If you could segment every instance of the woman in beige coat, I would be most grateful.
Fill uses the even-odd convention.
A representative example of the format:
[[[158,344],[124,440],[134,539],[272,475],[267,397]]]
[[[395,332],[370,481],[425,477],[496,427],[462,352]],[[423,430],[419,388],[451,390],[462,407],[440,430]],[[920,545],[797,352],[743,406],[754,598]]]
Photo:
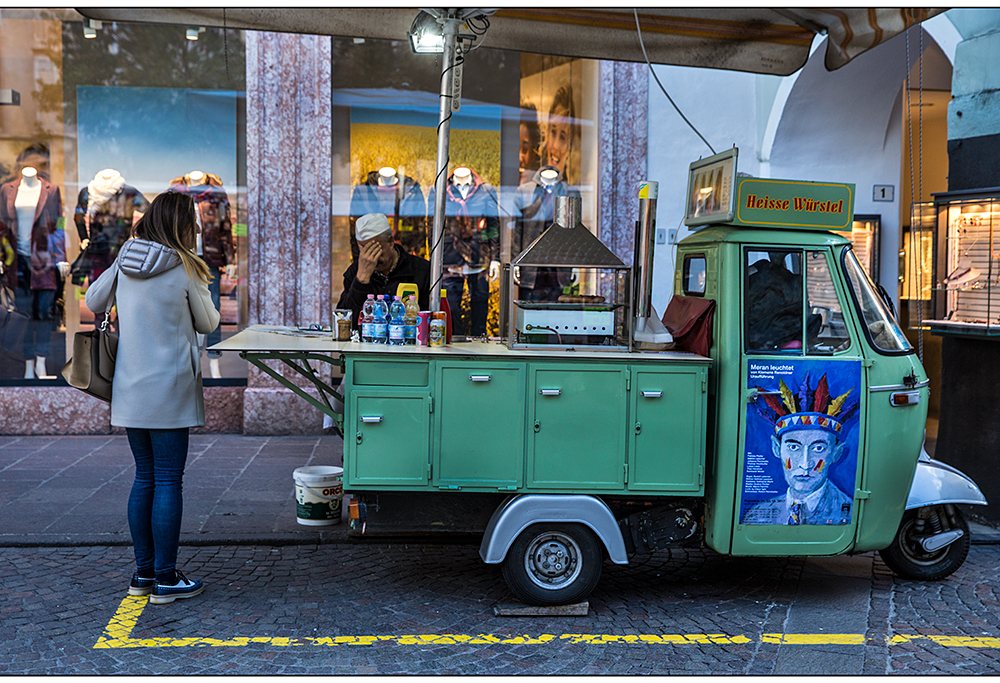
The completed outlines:
[[[104,311],[112,294],[118,310],[119,337],[111,405],[111,425],[125,428],[136,465],[136,475],[127,507],[137,567],[129,588],[129,595],[150,595],[150,603],[158,604],[198,595],[204,590],[201,580],[190,581],[175,569],[182,512],[182,478],[187,455],[189,427],[205,425],[202,381],[197,333],[207,334],[217,327],[221,316],[212,304],[208,287],[209,267],[194,253],[197,231],[194,203],[189,196],[169,191],[157,197],[133,230],[134,238],[124,243],[115,262],[88,289],[85,300],[90,311]]]

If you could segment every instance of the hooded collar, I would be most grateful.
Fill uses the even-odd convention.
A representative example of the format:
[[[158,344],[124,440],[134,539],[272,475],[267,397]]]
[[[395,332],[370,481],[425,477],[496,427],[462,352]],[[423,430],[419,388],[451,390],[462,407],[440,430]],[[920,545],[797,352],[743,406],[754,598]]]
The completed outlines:
[[[167,246],[156,242],[136,238],[126,241],[119,251],[118,262],[121,272],[131,277],[146,279],[153,277],[182,264],[180,256],[175,250]]]

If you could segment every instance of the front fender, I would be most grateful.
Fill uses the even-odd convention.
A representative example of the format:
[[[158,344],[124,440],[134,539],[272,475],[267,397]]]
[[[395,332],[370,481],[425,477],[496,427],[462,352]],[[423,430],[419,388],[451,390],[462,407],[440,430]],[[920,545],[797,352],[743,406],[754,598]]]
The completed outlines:
[[[601,499],[586,495],[525,494],[512,498],[494,512],[484,534],[479,553],[485,564],[496,564],[503,561],[510,547],[519,534],[530,525],[541,522],[578,523],[589,527],[603,543],[612,562],[616,564],[627,564],[628,560],[621,532],[608,506]]]
[[[983,505],[988,504],[984,496],[974,481],[957,469],[942,462],[926,458],[922,456],[918,461],[905,509],[909,510],[929,505],[949,503]]]

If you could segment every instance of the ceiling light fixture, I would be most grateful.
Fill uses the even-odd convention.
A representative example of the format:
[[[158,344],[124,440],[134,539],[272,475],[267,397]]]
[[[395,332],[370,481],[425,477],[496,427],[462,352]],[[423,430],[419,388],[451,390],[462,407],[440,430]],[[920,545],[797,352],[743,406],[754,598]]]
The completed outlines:
[[[8,105],[9,106],[20,106],[20,95],[18,91],[10,89],[0,89],[0,106]]]
[[[186,36],[187,40],[192,41],[196,41],[199,39],[199,35],[207,30],[203,27],[189,27],[186,31]]]
[[[97,37],[97,31],[102,28],[103,25],[101,20],[84,19],[83,26],[83,33],[85,38],[89,39],[93,39]]]

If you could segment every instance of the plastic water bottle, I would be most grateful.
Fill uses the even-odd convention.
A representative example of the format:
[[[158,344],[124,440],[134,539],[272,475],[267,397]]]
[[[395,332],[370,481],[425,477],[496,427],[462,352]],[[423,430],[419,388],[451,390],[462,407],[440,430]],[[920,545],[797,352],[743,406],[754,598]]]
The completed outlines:
[[[404,345],[405,339],[405,308],[400,295],[396,295],[389,308],[388,337],[388,341],[389,345],[400,346]]]
[[[406,345],[416,345],[417,341],[417,330],[419,323],[419,307],[416,297],[410,295],[405,304],[404,331],[404,340]]]
[[[377,295],[373,310],[373,341],[376,343],[386,344],[388,341],[388,320],[387,318],[388,308],[383,295]]]
[[[375,295],[369,294],[363,305],[362,311],[361,338],[363,342],[372,343],[375,341],[373,319],[373,312],[375,301]]]

